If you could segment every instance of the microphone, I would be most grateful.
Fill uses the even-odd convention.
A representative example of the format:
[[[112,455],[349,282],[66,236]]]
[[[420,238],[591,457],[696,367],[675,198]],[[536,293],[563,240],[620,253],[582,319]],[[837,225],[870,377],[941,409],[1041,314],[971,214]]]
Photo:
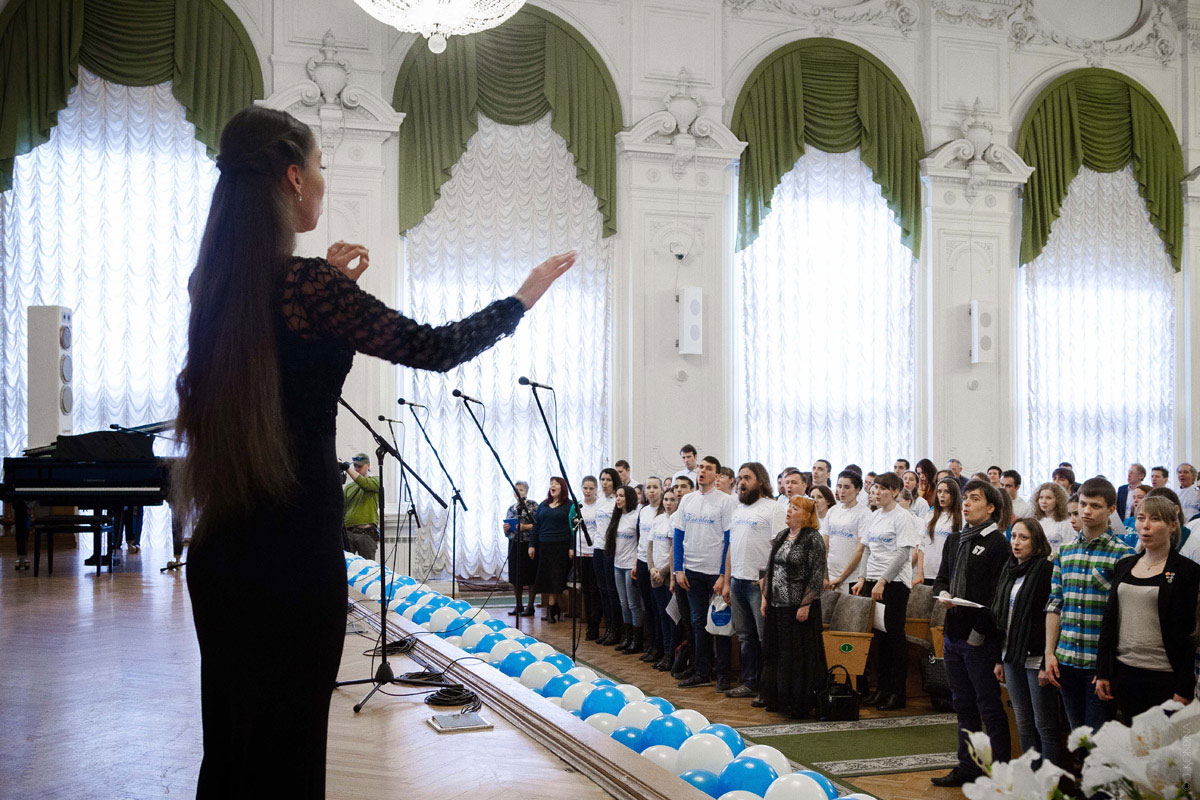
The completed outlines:
[[[461,391],[462,390],[455,388],[452,393],[453,397],[459,398],[467,402],[471,402],[480,405],[486,405],[481,401],[466,394]]]
[[[522,376],[518,381],[520,385],[543,389],[551,391],[554,391],[553,387],[533,381],[526,377]]]
[[[398,398],[398,405],[405,406],[405,405],[413,407],[426,408],[427,410],[427,406],[417,403],[409,402],[402,398]]]
[[[403,424],[403,421],[393,419],[380,414],[378,417],[378,421],[385,422],[389,422],[399,424]]]

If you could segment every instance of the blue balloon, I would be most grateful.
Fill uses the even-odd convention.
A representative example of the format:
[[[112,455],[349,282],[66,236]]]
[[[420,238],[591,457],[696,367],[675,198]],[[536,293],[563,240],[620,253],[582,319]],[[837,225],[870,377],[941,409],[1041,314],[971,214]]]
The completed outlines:
[[[406,605],[413,605],[422,597],[430,593],[422,590],[415,590],[407,595],[404,601]]]
[[[778,778],[776,771],[762,759],[748,757],[737,757],[724,766],[719,776],[718,785],[718,795],[737,790],[744,790],[763,797],[773,781]]]
[[[692,735],[692,731],[684,721],[674,716],[665,715],[649,721],[643,732],[642,747],[647,748],[653,745],[665,745],[677,749]]]
[[[573,715],[577,717],[582,717],[581,711],[578,709],[573,709],[569,712]]]
[[[574,663],[569,656],[561,653],[554,653],[542,659],[544,662],[549,663],[557,667],[561,673],[565,673],[574,667]]]
[[[411,619],[415,624],[420,625],[430,621],[434,612],[436,609],[429,606],[429,604],[426,604],[418,609],[414,614]]]
[[[518,650],[508,654],[500,663],[500,670],[505,674],[511,677],[519,678],[524,669],[537,660],[533,655],[524,650]]]
[[[811,778],[821,786],[830,800],[837,800],[838,796],[838,791],[830,779],[818,772],[811,770],[799,770],[798,772]]]
[[[406,575],[399,575],[394,577],[397,584],[402,586],[407,585],[414,585],[417,583],[415,579],[410,576]]]
[[[427,606],[435,610],[442,607],[448,606],[451,602],[450,599],[442,595],[438,595],[426,603]]]
[[[452,608],[460,612],[460,614],[466,614],[473,609],[468,602],[459,598],[458,600],[454,600],[448,604],[448,607]]]
[[[681,779],[689,783],[701,791],[713,798],[718,798],[721,793],[718,788],[719,780],[717,775],[707,770],[698,769],[694,769],[685,772],[679,775]]]
[[[615,687],[616,683],[610,679],[598,678],[590,682],[595,686],[600,687]]]
[[[527,647],[531,645],[535,644],[539,641],[533,637],[529,636],[521,636],[515,640],[524,647]]]
[[[460,615],[449,623],[445,631],[446,636],[457,635],[462,635],[468,627],[474,624],[469,617]]]
[[[545,697],[549,698],[554,697],[561,697],[569,686],[579,682],[574,676],[561,674],[552,678],[542,687],[541,694]]]
[[[489,619],[481,623],[495,632],[500,632],[508,627],[505,623],[497,619]]]
[[[474,652],[479,653],[489,653],[495,645],[504,640],[504,637],[498,633],[492,633],[481,637],[474,648]]]
[[[659,708],[663,713],[668,715],[676,710],[674,705],[662,697],[653,696],[644,698],[644,701]]]
[[[619,714],[622,707],[626,705],[627,701],[623,694],[611,686],[599,686],[590,692],[584,700],[581,709],[584,720],[597,713],[609,713],[615,716]]]
[[[734,729],[727,725],[716,723],[718,724],[711,724],[701,729],[698,733],[707,733],[715,735],[727,744],[735,758],[745,748],[745,744],[740,734]]]
[[[640,753],[642,749],[639,745],[642,734],[641,730],[632,726],[623,726],[617,728],[610,733],[610,738],[615,740],[636,752]]]

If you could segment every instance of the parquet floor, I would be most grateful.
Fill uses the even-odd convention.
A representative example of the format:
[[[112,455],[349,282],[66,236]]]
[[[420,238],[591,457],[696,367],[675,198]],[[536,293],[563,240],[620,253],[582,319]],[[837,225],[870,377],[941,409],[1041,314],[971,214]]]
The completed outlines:
[[[193,796],[201,752],[198,654],[183,575],[158,573],[167,556],[146,551],[128,558],[112,577],[82,568],[78,551],[59,550],[53,578],[13,570],[11,542],[0,539],[0,798],[152,798]],[[425,723],[433,711],[417,697],[374,697],[359,716],[351,711],[365,691],[354,686],[336,692],[331,705],[327,782],[329,798],[356,800],[363,797],[561,799],[590,800],[609,796],[552,754],[485,709],[483,713],[496,726],[492,732],[439,735]],[[369,662],[361,653],[373,643],[352,635],[347,639],[341,676],[347,679],[369,675]],[[269,636],[269,618],[265,609],[233,621],[238,624],[259,626]],[[411,662],[396,660],[397,673],[420,668]]]

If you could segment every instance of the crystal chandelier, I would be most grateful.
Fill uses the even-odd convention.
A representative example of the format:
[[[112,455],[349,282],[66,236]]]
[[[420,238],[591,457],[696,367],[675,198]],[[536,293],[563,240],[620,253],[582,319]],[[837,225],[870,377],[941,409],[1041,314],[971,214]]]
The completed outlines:
[[[445,51],[447,36],[470,34],[498,26],[518,11],[526,0],[354,0],[360,7],[374,18],[401,31],[419,33],[427,38],[430,50],[436,54]]]

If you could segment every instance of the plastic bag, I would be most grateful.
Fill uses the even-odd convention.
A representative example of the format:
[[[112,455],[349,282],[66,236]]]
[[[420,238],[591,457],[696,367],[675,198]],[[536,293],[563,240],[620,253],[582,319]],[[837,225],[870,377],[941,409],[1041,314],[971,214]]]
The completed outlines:
[[[706,629],[710,634],[720,636],[729,636],[733,635],[732,610],[720,595],[713,595],[708,609]]]

